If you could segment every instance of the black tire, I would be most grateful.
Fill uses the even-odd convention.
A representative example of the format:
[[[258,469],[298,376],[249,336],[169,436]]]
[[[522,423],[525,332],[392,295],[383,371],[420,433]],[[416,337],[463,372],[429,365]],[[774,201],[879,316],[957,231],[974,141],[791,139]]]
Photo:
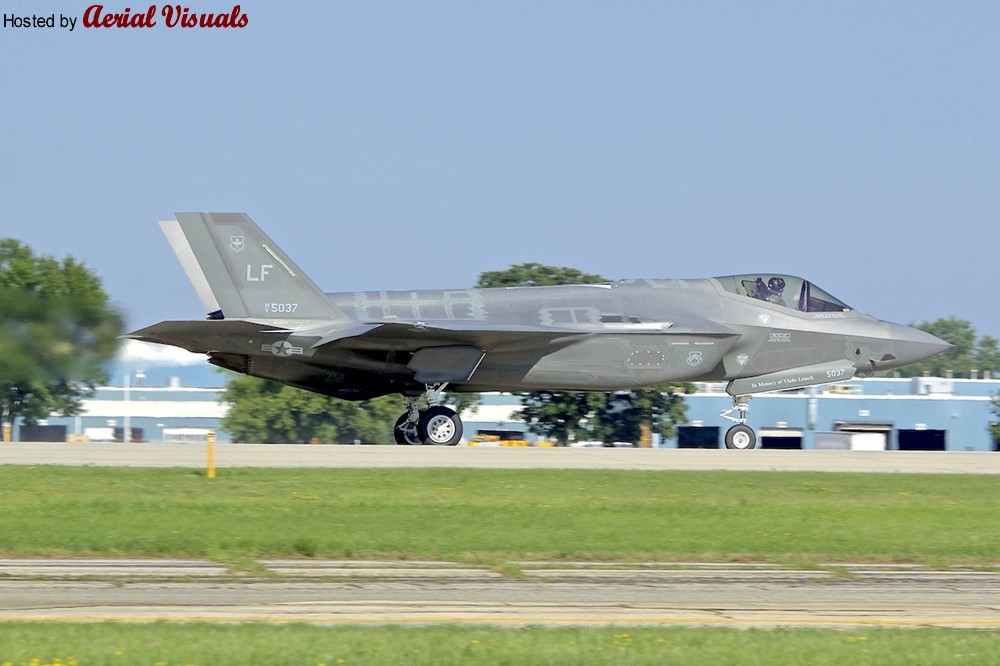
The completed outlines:
[[[441,406],[434,406],[421,413],[417,429],[417,434],[423,444],[442,446],[453,446],[458,444],[461,439],[463,431],[463,425],[460,418],[452,409]]]
[[[749,426],[742,424],[737,424],[730,428],[725,435],[725,444],[727,449],[732,449],[745,450],[756,448],[757,438],[755,432]]]
[[[408,421],[409,413],[404,413],[397,421],[393,430],[394,438],[397,445],[421,445],[422,441],[418,437],[417,432],[414,430],[407,432],[401,428]]]

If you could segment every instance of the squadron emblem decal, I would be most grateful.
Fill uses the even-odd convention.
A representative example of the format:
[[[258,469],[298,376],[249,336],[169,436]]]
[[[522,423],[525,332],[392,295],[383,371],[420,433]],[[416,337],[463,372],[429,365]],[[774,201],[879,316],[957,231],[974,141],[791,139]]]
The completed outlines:
[[[245,237],[241,235],[236,235],[230,237],[230,249],[234,252],[238,253],[243,251],[246,247],[245,241]]]
[[[688,355],[687,360],[687,364],[692,367],[700,366],[703,362],[703,353],[700,351],[691,351]]]

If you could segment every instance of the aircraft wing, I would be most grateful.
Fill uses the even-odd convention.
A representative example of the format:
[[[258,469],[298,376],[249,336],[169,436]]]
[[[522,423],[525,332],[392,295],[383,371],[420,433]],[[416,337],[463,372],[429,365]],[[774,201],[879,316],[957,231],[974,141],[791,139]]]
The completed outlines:
[[[586,331],[535,327],[511,326],[493,326],[486,328],[459,322],[449,322],[447,327],[428,325],[422,322],[368,322],[345,326],[313,325],[307,327],[278,325],[250,320],[218,320],[165,321],[128,333],[125,338],[176,346],[198,353],[209,353],[233,346],[226,339],[241,339],[247,336],[293,336],[298,340],[307,341],[311,351],[331,347],[354,349],[392,349],[414,351],[427,346],[438,346],[444,344],[466,344],[493,350],[501,345],[520,342],[533,346],[544,346],[555,340],[569,336],[587,335]]]
[[[309,344],[309,350],[316,351],[328,347],[354,349],[391,349],[413,351],[430,346],[453,345],[470,345],[486,351],[506,351],[566,345],[593,336],[611,334],[736,336],[738,332],[708,320],[689,320],[681,322],[619,322],[607,324],[554,327],[515,324],[511,325],[471,320],[452,320],[430,324],[420,321],[383,321],[361,322],[346,325],[327,322],[303,327],[290,321],[285,325],[241,319],[165,321],[129,333],[124,337],[143,341],[173,345],[198,353],[207,353],[224,348],[226,339],[258,335],[269,336],[292,336]]]
[[[184,321],[164,321],[132,332],[122,337],[148,342],[172,345],[197,353],[206,353],[225,348],[227,339],[235,337],[243,338],[249,335],[291,333],[290,329],[251,321],[233,320],[204,321],[200,320]]]
[[[493,326],[484,329],[482,323],[448,322],[447,327],[428,325],[422,322],[368,322],[345,326],[331,323],[303,327],[283,326],[247,320],[219,320],[165,321],[130,333],[124,337],[142,341],[173,345],[194,352],[221,358],[235,354],[260,353],[279,355],[281,349],[295,355],[287,361],[304,361],[317,366],[324,366],[323,357],[339,350],[358,353],[394,350],[412,353],[408,365],[418,381],[427,383],[464,380],[470,377],[488,351],[535,351],[544,354],[591,334],[585,331],[524,326]]]

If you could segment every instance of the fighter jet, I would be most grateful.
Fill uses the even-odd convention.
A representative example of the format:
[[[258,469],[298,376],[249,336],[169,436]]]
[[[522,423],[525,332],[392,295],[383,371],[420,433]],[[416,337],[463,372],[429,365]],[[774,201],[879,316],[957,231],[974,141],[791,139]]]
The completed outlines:
[[[761,273],[698,279],[632,279],[603,284],[543,287],[325,293],[247,216],[240,213],[180,213],[160,225],[200,299],[208,319],[195,321],[165,321],[130,333],[129,338],[180,347],[204,355],[214,365],[338,398],[360,400],[397,392],[403,396],[406,408],[393,427],[397,444],[457,445],[463,433],[461,417],[441,402],[441,391],[622,391],[680,381],[726,381],[733,407],[719,415],[735,423],[724,436],[727,449],[754,449],[758,438],[746,421],[751,396],[762,392],[795,389],[882,373],[926,359],[951,346],[926,332],[862,314],[806,280],[788,275]]]

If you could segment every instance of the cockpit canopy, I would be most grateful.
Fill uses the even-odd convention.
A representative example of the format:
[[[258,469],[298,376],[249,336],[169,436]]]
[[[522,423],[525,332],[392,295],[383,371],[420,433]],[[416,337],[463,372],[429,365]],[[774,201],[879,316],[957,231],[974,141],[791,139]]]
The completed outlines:
[[[716,278],[725,290],[734,293],[751,298],[783,306],[803,312],[842,312],[852,310],[849,306],[807,281],[797,277],[786,275],[759,273]]]

